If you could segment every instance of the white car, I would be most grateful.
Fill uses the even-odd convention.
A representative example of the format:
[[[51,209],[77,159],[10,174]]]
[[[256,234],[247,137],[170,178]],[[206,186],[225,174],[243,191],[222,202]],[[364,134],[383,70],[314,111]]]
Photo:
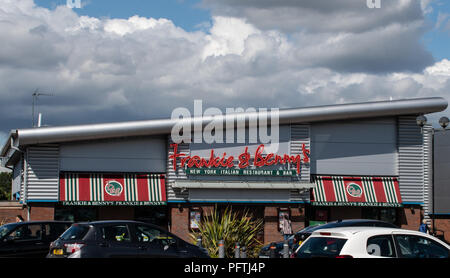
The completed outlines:
[[[313,232],[309,238],[296,250],[296,258],[303,258],[328,257],[339,258],[449,258],[450,252],[450,246],[438,239],[430,235],[416,231],[402,229],[369,227],[347,227],[343,228],[336,228],[324,229]]]

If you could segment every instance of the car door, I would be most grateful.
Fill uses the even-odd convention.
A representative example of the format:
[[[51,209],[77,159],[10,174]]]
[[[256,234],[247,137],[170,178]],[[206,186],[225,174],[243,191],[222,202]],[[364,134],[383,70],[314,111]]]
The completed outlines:
[[[139,250],[135,242],[133,242],[131,237],[130,228],[128,224],[121,224],[112,224],[99,227],[100,233],[100,245],[99,243],[100,252],[106,257],[114,258],[135,257],[139,256]]]
[[[439,243],[429,238],[421,236],[410,234],[394,234],[394,237],[397,249],[398,256],[401,258],[449,258],[449,251],[446,247]]]
[[[37,224],[32,223],[30,224],[25,224],[19,226],[7,236],[6,243],[7,248],[12,251],[8,256],[21,257],[45,257],[48,251],[48,246],[46,246],[42,239],[43,234],[42,231],[42,224]]]
[[[178,251],[178,243],[177,239],[170,234],[160,229],[142,224],[135,224],[135,231],[136,239],[138,243],[141,256],[151,258],[176,258],[180,257],[180,253]]]

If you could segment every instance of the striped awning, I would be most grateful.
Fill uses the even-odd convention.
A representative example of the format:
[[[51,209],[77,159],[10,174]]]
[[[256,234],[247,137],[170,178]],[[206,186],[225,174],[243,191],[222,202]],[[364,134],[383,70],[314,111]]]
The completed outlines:
[[[116,174],[94,173],[60,173],[59,200],[66,205],[139,205],[165,205],[166,201],[165,178],[165,174]]]
[[[394,207],[398,207],[402,206],[402,202],[397,177],[355,177],[333,176],[313,176],[315,187],[312,192],[311,203],[318,206],[371,206]]]

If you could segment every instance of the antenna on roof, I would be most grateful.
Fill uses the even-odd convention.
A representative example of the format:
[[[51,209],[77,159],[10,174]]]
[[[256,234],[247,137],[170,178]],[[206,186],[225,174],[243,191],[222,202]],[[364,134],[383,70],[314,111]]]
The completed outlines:
[[[33,97],[32,104],[32,127],[36,127],[35,122],[35,105],[37,105],[37,101],[39,96],[53,96],[53,94],[41,93],[38,88],[33,92],[32,97]],[[39,126],[40,128],[41,123],[39,120],[38,128]],[[41,113],[39,113],[39,119],[41,119]]]

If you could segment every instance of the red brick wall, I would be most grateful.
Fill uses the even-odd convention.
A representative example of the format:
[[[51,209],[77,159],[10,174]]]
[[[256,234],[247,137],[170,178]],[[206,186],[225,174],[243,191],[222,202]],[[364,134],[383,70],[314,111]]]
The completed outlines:
[[[444,236],[445,241],[450,242],[450,219],[448,218],[441,218],[439,219],[435,219],[435,225],[437,236]]]
[[[278,212],[279,206],[266,206],[264,212],[264,245],[275,241],[279,241],[283,240],[283,237],[278,229]],[[301,229],[305,227],[305,209],[302,205],[301,207],[292,207],[288,209],[290,209],[292,228],[294,233]]]
[[[190,208],[185,205],[180,205],[180,207],[176,206],[172,207],[171,206],[169,210],[170,212],[170,232],[178,236],[182,239],[188,242],[191,242],[189,235],[190,231],[189,230],[189,209]]]
[[[3,202],[0,202],[0,225],[3,224],[9,223],[16,222],[16,218],[15,220],[16,215],[21,215],[24,220],[26,220],[27,216],[27,212],[26,210],[22,208],[22,205],[16,202],[4,201],[6,202],[1,201]]]
[[[31,221],[48,220],[54,220],[54,208],[52,204],[34,204],[32,205],[31,206],[30,215],[30,219]]]
[[[410,206],[406,206],[399,210],[399,222],[400,228],[405,229],[414,230],[418,230],[421,223],[421,216],[423,213],[420,206],[418,205],[408,205]]]

